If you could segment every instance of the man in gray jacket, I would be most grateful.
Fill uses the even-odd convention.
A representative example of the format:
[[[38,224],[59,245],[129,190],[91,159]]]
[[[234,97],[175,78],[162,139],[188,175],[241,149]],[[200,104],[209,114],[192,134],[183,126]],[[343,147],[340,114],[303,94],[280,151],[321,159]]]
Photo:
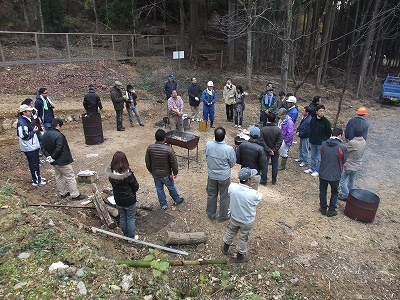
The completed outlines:
[[[115,85],[114,86],[110,91],[110,96],[113,103],[114,108],[116,112],[117,131],[124,131],[125,129],[122,124],[123,116],[123,110],[126,96],[123,96],[121,88],[122,88],[122,83],[119,81],[115,81]]]
[[[344,170],[342,174],[340,182],[341,192],[339,196],[339,200],[346,201],[349,193],[354,187],[357,171],[361,170],[362,163],[362,159],[365,151],[366,146],[366,142],[364,138],[363,139],[364,129],[361,127],[356,127],[354,130],[354,138],[349,141],[347,145],[348,157],[347,161],[344,165]]]
[[[319,176],[319,188],[320,208],[319,210],[322,215],[327,215],[329,218],[337,215],[336,207],[339,192],[338,190],[344,163],[346,162],[348,155],[346,147],[341,141],[343,130],[339,128],[335,128],[332,132],[332,136],[328,140],[323,142],[320,149],[321,155],[321,160]],[[327,189],[329,183],[331,190],[331,196],[329,206],[327,204]],[[329,209],[327,213],[327,208]]]
[[[217,202],[218,192],[220,195],[219,222],[227,221],[230,217],[229,212],[229,201],[228,188],[230,184],[231,169],[236,163],[236,155],[234,149],[230,146],[226,144],[224,140],[226,132],[224,128],[218,126],[214,132],[215,140],[206,142],[205,152],[207,163],[208,172],[207,189],[207,205],[206,210],[208,217],[212,220],[216,219]]]
[[[177,205],[182,203],[185,199],[180,197],[178,192],[175,186],[174,181],[178,174],[178,164],[174,150],[165,143],[166,137],[166,133],[163,129],[158,129],[155,134],[156,142],[147,148],[145,159],[146,167],[153,177],[161,209],[166,210],[168,206],[164,189],[164,184],[168,189],[169,193],[173,200],[173,205]]]

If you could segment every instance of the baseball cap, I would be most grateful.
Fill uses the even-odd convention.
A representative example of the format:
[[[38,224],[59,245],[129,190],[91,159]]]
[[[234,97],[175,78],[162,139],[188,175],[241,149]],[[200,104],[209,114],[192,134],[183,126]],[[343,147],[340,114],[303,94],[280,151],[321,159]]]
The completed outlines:
[[[209,86],[213,87],[213,82],[212,81],[208,81],[207,86]]]
[[[33,109],[33,107],[31,107],[25,104],[21,105],[19,108],[19,112],[30,111],[34,110]]]
[[[95,88],[93,84],[89,84],[88,87],[89,90],[94,90]]]
[[[122,86],[122,83],[121,82],[117,80],[116,82],[115,80],[115,85],[118,86]]]
[[[172,74],[169,74],[169,78],[174,78],[174,74],[170,73]]]
[[[246,181],[251,178],[255,176],[258,173],[256,169],[251,169],[247,167],[243,168],[239,171],[239,180],[242,181]]]
[[[251,126],[250,132],[250,136],[255,136],[253,137],[258,136],[256,137],[260,136],[260,129],[258,127],[254,126],[252,128]]]

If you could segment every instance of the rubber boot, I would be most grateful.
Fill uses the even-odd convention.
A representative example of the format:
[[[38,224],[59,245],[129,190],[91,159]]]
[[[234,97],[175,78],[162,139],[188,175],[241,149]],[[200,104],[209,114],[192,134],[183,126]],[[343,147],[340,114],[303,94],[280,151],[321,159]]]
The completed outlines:
[[[249,260],[249,258],[243,254],[242,254],[238,252],[237,251],[237,256],[235,261],[233,262],[237,263],[248,262]]]
[[[221,246],[222,253],[225,255],[228,255],[228,252],[230,245],[229,245],[225,243]]]
[[[211,128],[215,128],[213,124],[213,121],[210,121],[210,126]]]
[[[288,157],[281,157],[281,163],[278,169],[279,170],[284,170],[286,169],[286,165]]]

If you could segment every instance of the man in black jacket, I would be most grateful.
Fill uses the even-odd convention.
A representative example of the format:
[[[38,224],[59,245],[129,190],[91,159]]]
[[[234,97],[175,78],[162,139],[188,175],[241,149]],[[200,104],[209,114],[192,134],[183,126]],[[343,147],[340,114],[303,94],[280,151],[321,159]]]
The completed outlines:
[[[202,91],[201,86],[197,83],[197,79],[193,77],[192,79],[191,77],[191,83],[188,88],[189,104],[191,109],[192,115],[192,121],[196,121],[199,122],[199,108],[200,100],[202,96]]]
[[[55,172],[56,184],[61,199],[65,199],[66,197],[71,196],[73,201],[85,199],[87,197],[79,193],[74,172],[71,164],[73,161],[72,155],[67,141],[64,135],[60,132],[63,122],[60,118],[54,118],[51,124],[52,128],[48,131],[46,131],[42,137],[43,154],[46,156],[46,160],[53,166]]]
[[[241,165],[242,168],[246,167],[257,170],[257,175],[254,176],[251,186],[253,189],[258,190],[258,186],[260,182],[261,178],[260,172],[267,167],[267,160],[263,145],[264,145],[263,141],[259,138],[260,136],[260,129],[254,126],[250,130],[250,138],[248,142],[241,143],[238,147],[236,151],[236,162]]]
[[[123,116],[123,110],[125,101],[127,97],[123,96],[121,88],[122,88],[122,83],[119,81],[115,81],[115,85],[114,86],[110,91],[110,96],[113,103],[114,108],[116,112],[117,131],[124,131],[125,129],[122,124]]]
[[[270,158],[272,162],[272,184],[276,184],[278,171],[279,154],[279,150],[281,146],[283,141],[283,137],[280,128],[277,127],[275,123],[276,116],[273,112],[266,115],[267,121],[266,125],[261,128],[261,138],[265,143],[265,148],[264,146],[265,153],[267,157],[267,165]],[[261,174],[261,179],[260,183],[263,185],[267,185],[268,164]]]
[[[89,91],[88,92],[85,96],[83,101],[83,105],[85,109],[87,114],[92,113],[97,113],[99,108],[100,109],[100,113],[103,108],[99,95],[95,92],[95,87],[91,83],[88,87]]]

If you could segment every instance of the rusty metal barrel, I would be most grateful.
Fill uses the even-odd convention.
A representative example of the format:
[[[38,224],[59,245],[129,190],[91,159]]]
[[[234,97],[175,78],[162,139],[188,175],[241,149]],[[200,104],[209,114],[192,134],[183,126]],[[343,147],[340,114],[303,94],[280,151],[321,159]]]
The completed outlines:
[[[82,115],[82,122],[84,131],[85,139],[85,143],[88,145],[94,145],[99,144],[104,142],[103,134],[101,117],[100,113],[87,113]]]
[[[380,199],[377,195],[367,190],[359,189],[352,189],[349,193],[346,203],[344,214],[350,218],[356,220],[363,222],[372,222],[375,217],[377,209],[379,205]]]

